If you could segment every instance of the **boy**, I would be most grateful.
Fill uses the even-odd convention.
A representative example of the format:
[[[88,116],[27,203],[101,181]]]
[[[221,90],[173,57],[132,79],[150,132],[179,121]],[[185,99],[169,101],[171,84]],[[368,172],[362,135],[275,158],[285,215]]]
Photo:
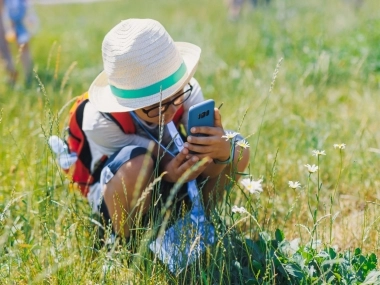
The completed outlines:
[[[0,55],[1,59],[5,62],[6,70],[8,74],[8,79],[7,79],[10,85],[13,86],[15,82],[17,75],[16,68],[15,68],[10,49],[7,42],[6,37],[6,33],[4,25],[3,11],[4,1],[0,0]]]
[[[12,87],[15,83],[17,78],[17,72],[14,61],[12,58],[10,49],[7,41],[17,41],[19,48],[19,55],[24,71],[24,78],[26,87],[30,86],[32,78],[33,64],[30,48],[30,42],[31,34],[25,25],[27,15],[29,14],[29,23],[33,16],[33,25],[36,25],[38,19],[34,13],[28,12],[31,8],[26,0],[0,0],[0,52],[6,62],[6,66],[9,77],[9,83]],[[10,24],[9,30],[6,30],[4,23]]]
[[[187,113],[191,106],[204,100],[202,93],[197,81],[193,78],[201,52],[200,48],[190,43],[174,42],[161,24],[151,19],[128,19],[118,24],[105,36],[102,46],[102,53],[104,69],[93,82],[89,90],[89,103],[85,105],[82,128],[87,138],[92,156],[91,164],[94,169],[104,155],[108,158],[101,171],[99,183],[91,186],[87,197],[93,208],[100,210],[106,220],[110,219],[115,233],[126,238],[130,236],[134,220],[138,212],[147,213],[151,205],[152,192],[148,192],[142,203],[137,202],[144,190],[154,179],[153,175],[157,162],[159,173],[167,172],[162,178],[164,183],[172,185],[190,168],[202,159],[206,160],[205,164],[193,171],[187,181],[207,179],[202,189],[203,201],[208,211],[216,197],[222,197],[226,178],[224,174],[229,174],[232,165],[242,172],[248,164],[249,149],[235,150],[242,155],[230,155],[231,144],[223,138],[224,132],[219,111],[215,109],[215,127],[195,127],[188,136],[183,149],[173,157],[163,150],[159,143],[168,148],[172,139],[169,134],[166,125],[173,120],[187,127]],[[115,120],[111,120],[106,113],[123,113],[130,112],[135,131],[126,135]],[[164,126],[160,142],[160,125]],[[193,136],[198,133],[209,135],[201,137]],[[148,151],[149,145],[153,146],[152,151]],[[191,150],[197,154],[190,154]]]

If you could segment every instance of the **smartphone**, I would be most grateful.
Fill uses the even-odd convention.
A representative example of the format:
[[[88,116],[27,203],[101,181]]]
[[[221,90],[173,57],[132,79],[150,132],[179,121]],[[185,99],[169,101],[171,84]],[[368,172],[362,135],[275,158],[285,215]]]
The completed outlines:
[[[192,106],[189,108],[188,117],[188,126],[187,133],[188,135],[197,136],[202,136],[202,134],[192,134],[190,131],[192,127],[203,126],[208,126],[213,127],[214,125],[214,110],[215,104],[214,100],[210,99],[208,100],[207,100]]]

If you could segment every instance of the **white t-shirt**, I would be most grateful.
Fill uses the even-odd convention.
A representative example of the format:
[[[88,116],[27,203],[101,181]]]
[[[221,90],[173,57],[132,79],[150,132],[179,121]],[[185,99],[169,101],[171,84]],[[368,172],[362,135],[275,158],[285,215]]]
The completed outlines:
[[[87,138],[92,155],[92,163],[91,167],[94,171],[94,167],[103,155],[109,156],[127,145],[132,145],[141,146],[147,148],[151,140],[144,130],[135,122],[136,134],[125,134],[115,122],[105,116],[101,112],[97,111],[90,101],[86,105],[84,110],[82,128]],[[191,106],[204,101],[204,97],[198,82],[193,77],[190,81],[190,83],[193,87],[192,93],[187,101],[183,103],[184,112],[180,122],[187,130],[188,111]],[[158,125],[148,125],[143,121],[141,120],[147,130],[158,139],[158,135],[159,129]],[[163,134],[162,144],[166,146],[171,140],[171,138],[166,127]]]

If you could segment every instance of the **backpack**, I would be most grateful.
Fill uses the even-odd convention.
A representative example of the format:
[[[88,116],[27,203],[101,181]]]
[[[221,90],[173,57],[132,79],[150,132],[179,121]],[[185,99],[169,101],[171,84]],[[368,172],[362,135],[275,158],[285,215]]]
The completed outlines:
[[[77,157],[75,164],[68,169],[64,169],[64,171],[72,176],[72,181],[77,184],[79,189],[84,196],[87,196],[90,186],[99,181],[101,172],[108,157],[104,155],[91,172],[92,156],[91,151],[85,134],[82,128],[84,108],[89,101],[88,96],[88,92],[86,92],[79,96],[70,109],[69,114],[68,129],[68,134],[66,141],[69,153],[76,153]],[[119,112],[115,113],[102,113],[108,118],[115,122],[122,131],[126,134],[134,134],[136,130],[132,117],[129,112]],[[173,119],[174,123],[177,125],[181,118],[184,110],[182,105],[177,111]]]

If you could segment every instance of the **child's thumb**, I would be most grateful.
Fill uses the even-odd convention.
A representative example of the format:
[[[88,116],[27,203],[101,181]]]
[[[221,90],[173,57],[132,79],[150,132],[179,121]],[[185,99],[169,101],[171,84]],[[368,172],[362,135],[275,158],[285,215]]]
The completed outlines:
[[[215,108],[214,111],[214,125],[215,127],[219,127],[223,128],[222,123],[221,115],[219,111],[219,109]]]

